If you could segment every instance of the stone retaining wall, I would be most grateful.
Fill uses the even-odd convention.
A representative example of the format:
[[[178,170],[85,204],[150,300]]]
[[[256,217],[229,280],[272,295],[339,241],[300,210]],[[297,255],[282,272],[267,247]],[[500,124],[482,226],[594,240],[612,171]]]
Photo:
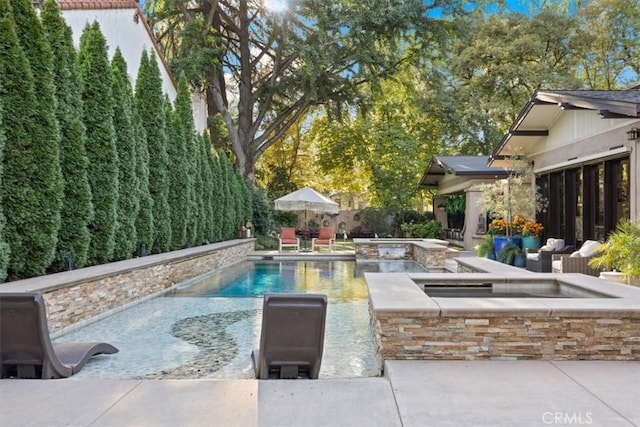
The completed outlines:
[[[56,331],[159,292],[189,279],[243,260],[254,248],[254,239],[246,239],[220,243],[139,258],[8,283],[0,285],[0,292],[38,291],[42,293],[46,303],[50,332]]]

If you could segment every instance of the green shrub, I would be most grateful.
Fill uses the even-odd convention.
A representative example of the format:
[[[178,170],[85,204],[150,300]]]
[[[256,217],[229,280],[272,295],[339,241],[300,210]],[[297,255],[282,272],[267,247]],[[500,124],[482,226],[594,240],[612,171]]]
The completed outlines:
[[[412,222],[402,224],[401,228],[406,238],[439,238],[442,228],[441,223],[435,220],[431,220],[420,224],[416,224]]]

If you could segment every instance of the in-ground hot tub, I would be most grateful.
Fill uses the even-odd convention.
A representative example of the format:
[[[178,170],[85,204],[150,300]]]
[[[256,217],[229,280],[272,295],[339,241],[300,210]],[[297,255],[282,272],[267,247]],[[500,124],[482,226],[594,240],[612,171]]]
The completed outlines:
[[[473,359],[616,360],[640,360],[640,289],[579,274],[524,274],[516,270],[512,273],[400,274],[365,274],[368,287],[371,315],[377,347],[382,359]],[[448,285],[462,290],[489,285],[493,288],[500,288],[504,293],[515,292],[512,296],[491,297],[462,295],[458,296],[429,296],[423,289],[430,284]],[[531,295],[542,289],[553,290],[553,295]]]
[[[417,280],[419,285],[429,297],[435,298],[439,297],[452,298],[611,298],[610,295],[556,280],[552,278],[514,284],[510,283],[473,282],[469,283],[462,281],[453,282],[449,280],[440,282],[436,280]]]

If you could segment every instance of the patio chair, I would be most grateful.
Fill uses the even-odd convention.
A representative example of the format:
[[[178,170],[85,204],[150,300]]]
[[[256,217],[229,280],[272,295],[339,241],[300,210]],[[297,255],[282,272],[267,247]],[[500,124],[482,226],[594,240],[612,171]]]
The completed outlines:
[[[38,378],[42,379],[65,378],[79,372],[89,359],[94,355],[118,353],[118,349],[109,344],[93,342],[79,343],[51,342],[49,332],[44,301],[41,293],[0,293],[0,378]]]
[[[296,251],[300,251],[300,239],[296,235],[296,229],[293,227],[282,227],[279,236],[279,252],[282,252],[283,247],[293,247]]]
[[[334,248],[335,238],[335,229],[332,227],[320,227],[318,237],[312,239],[312,253],[315,249],[317,247],[325,246],[329,248],[329,251],[333,252]]]
[[[536,251],[529,250],[527,253],[526,265],[526,269],[533,272],[545,272],[549,273],[552,272],[552,263],[554,254],[571,254],[575,249],[573,246],[564,244],[564,240],[551,238],[547,240],[547,244]]]
[[[257,379],[295,379],[299,378],[318,379],[323,350],[327,300],[326,295],[316,294],[264,294],[262,326],[259,349],[252,352],[252,358]]]
[[[601,242],[590,240],[586,240],[582,245],[579,250],[573,252],[569,255],[554,255],[552,262],[552,271],[555,273],[580,273],[593,276],[599,276],[602,270],[601,268],[594,268],[589,265],[590,260],[595,256],[596,256],[600,249]]]

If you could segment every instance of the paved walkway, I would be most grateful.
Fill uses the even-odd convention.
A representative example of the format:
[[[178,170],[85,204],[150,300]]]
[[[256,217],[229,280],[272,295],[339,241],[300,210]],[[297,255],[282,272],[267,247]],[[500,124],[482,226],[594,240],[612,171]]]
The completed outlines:
[[[232,380],[78,380],[0,380],[0,426],[342,426],[543,426],[547,425],[640,426],[640,362],[546,361],[392,361],[386,363],[385,377],[343,380],[280,381]]]

